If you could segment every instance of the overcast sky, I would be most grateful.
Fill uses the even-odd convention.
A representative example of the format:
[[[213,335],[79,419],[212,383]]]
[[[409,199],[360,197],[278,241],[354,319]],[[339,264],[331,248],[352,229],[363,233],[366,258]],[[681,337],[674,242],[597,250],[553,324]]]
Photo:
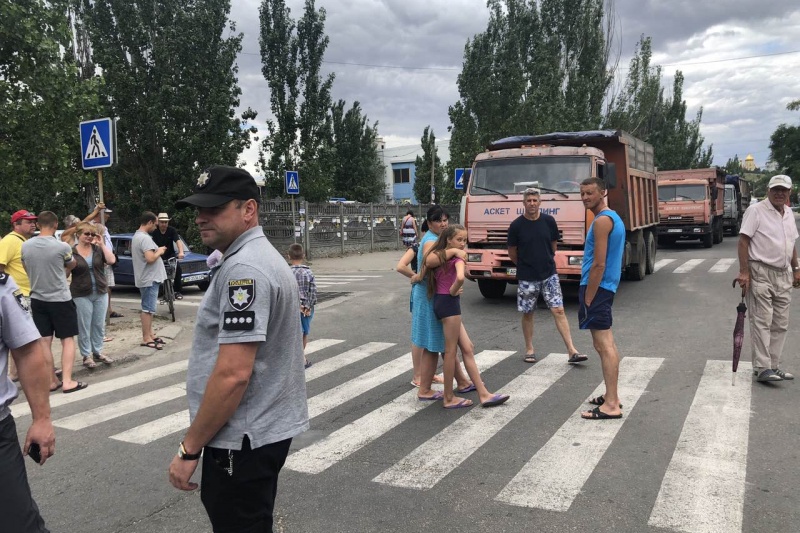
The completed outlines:
[[[620,58],[618,76],[622,80],[640,34],[652,36],[655,63],[664,66],[663,84],[671,91],[674,72],[679,67],[685,75],[684,94],[692,118],[699,108],[703,108],[702,132],[708,144],[713,144],[715,163],[723,166],[729,157],[752,154],[760,167],[769,156],[769,136],[780,123],[800,124],[800,112],[787,112],[785,104],[800,97],[800,2],[785,0],[718,0],[702,2],[695,0],[612,0],[616,19],[615,48]],[[484,0],[317,0],[316,6],[327,9],[325,31],[330,41],[325,57],[324,71],[336,73],[332,94],[334,100],[358,101],[371,122],[379,121],[379,132],[389,147],[418,143],[424,128],[431,125],[438,139],[449,139],[447,108],[458,100],[457,77],[460,72],[466,40],[485,30],[489,15]],[[261,130],[270,115],[268,86],[262,75],[258,41],[260,0],[233,0],[231,16],[238,31],[244,32],[243,51],[238,60],[242,108],[251,107],[260,114],[255,123]],[[285,0],[295,21],[302,16],[304,0]],[[257,151],[254,147],[242,155],[252,172]]]

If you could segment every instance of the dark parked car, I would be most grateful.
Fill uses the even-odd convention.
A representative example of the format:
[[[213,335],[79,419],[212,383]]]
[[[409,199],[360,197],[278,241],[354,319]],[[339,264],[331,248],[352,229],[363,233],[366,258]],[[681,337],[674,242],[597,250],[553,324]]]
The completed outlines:
[[[206,290],[210,282],[210,271],[206,262],[208,256],[192,252],[189,246],[181,237],[186,256],[180,260],[183,286],[196,285],[202,290]],[[111,235],[113,250],[119,260],[114,269],[115,284],[135,286],[131,252],[132,233],[116,234]]]

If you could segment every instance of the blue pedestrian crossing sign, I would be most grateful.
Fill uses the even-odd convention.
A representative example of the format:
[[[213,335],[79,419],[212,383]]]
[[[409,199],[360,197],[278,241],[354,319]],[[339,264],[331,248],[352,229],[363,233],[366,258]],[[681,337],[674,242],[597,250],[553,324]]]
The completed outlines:
[[[468,180],[471,173],[471,169],[460,168],[456,168],[455,173],[454,186],[456,190],[464,190],[465,186],[465,178]]]
[[[82,166],[83,170],[88,170],[104,168],[112,166],[115,161],[116,144],[115,135],[115,127],[113,119],[109,118],[104,118],[81,122],[79,126],[81,142]]]
[[[299,178],[299,173],[296,171],[286,171],[285,176],[285,183],[286,193],[292,195],[300,195]]]

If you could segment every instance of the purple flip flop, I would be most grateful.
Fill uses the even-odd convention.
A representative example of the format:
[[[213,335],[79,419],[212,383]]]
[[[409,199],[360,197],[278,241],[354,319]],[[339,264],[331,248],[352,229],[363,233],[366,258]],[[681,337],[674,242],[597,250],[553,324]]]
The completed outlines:
[[[466,387],[462,389],[456,389],[456,392],[461,393],[466,393],[471,392],[476,390],[476,386],[472,383]]]
[[[459,403],[449,406],[444,406],[445,409],[456,409],[470,407],[473,405],[473,401],[466,399],[462,399]]]
[[[424,397],[418,396],[418,400],[421,401],[435,401],[440,400],[444,397],[443,392],[439,391],[435,391],[433,395],[430,397]]]
[[[491,407],[500,405],[506,402],[511,396],[504,394],[498,394],[493,395],[490,399],[482,403],[482,407]]]

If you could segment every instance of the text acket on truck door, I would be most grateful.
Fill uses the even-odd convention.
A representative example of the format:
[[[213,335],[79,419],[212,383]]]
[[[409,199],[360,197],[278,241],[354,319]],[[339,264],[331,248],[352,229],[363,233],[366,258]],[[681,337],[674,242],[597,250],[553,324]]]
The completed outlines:
[[[504,216],[509,214],[511,209],[510,207],[494,207],[490,208],[485,208],[484,213],[485,216],[494,215],[500,216]],[[552,208],[548,208],[542,207],[539,212],[554,216],[558,214],[560,208],[556,207]],[[516,208],[516,215],[519,216],[524,214],[524,208]]]

